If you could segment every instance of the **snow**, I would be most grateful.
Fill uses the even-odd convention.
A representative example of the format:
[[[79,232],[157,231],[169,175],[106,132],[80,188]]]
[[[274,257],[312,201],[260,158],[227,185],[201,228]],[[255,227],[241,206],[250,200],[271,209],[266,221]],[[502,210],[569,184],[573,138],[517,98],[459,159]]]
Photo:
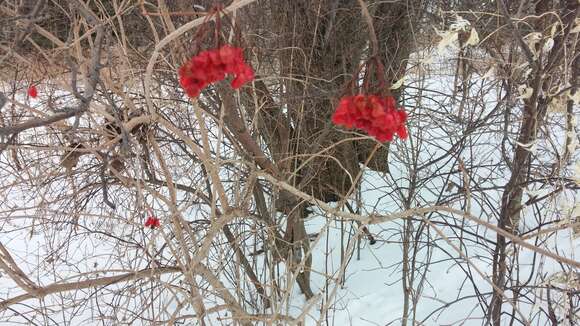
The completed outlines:
[[[499,164],[503,159],[498,149],[502,140],[498,134],[468,135],[467,140],[473,144],[472,152],[446,155],[469,129],[463,121],[449,122],[461,104],[460,96],[453,97],[455,80],[449,62],[426,53],[414,58],[426,64],[424,57],[431,57],[428,69],[439,71],[439,75],[424,80],[416,73],[405,78],[412,141],[393,143],[390,158],[390,175],[366,171],[362,182],[360,210],[362,214],[402,211],[402,196],[407,194],[410,176],[408,151],[414,146],[419,148],[419,166],[441,157],[439,161],[417,172],[417,177],[428,179],[417,191],[411,206],[422,207],[436,204],[451,182],[462,186],[464,179],[458,168],[460,158],[470,166],[477,166],[471,173],[480,177],[469,182],[477,185],[470,201],[471,213],[494,225],[502,193],[493,187],[505,184],[509,175]],[[92,214],[79,216],[86,228],[74,230],[62,220],[58,226],[63,232],[51,232],[48,217],[71,214],[71,207],[54,207],[42,197],[60,189],[45,189],[37,193],[31,184],[30,189],[4,190],[5,198],[1,204],[1,240],[23,271],[39,284],[76,280],[101,275],[103,270],[122,272],[134,271],[148,266],[144,251],[159,256],[162,262],[169,264],[171,255],[159,252],[165,244],[175,244],[173,239],[164,238],[162,231],[142,231],[140,213],[130,210],[114,215],[104,207],[90,207]],[[401,220],[368,226],[379,242],[372,246],[363,237],[358,248],[356,223],[333,220],[318,209],[307,221],[307,233],[318,234],[317,242],[313,242],[312,288],[321,294],[306,316],[305,325],[400,325],[404,309],[403,268],[405,223]],[[408,312],[417,325],[482,325],[484,317],[477,294],[483,294],[488,302],[492,288],[489,282],[492,273],[490,243],[495,241],[495,233],[459,217],[440,213],[424,216],[433,222],[447,222],[448,226],[435,224],[451,242],[469,256],[468,262],[433,229],[421,224],[417,216],[412,223],[412,236],[417,236],[413,282],[410,286],[417,300]],[[132,300],[116,294],[125,284],[113,285],[99,293],[99,309],[93,299],[87,302],[88,307],[67,307],[75,311],[71,324],[98,324],[101,317],[106,324],[108,313],[123,321],[135,318],[130,312],[152,303],[159,311],[164,304],[176,310],[180,304],[177,296],[164,289],[176,289],[174,276],[165,275],[160,278],[166,287],[152,289],[153,281],[138,282],[144,293],[136,293]],[[554,279],[564,286],[571,283],[562,273],[561,265],[526,249],[517,251],[519,279]],[[541,237],[543,247],[562,256],[578,259],[580,242],[568,229]],[[474,80],[469,95],[485,94],[480,103],[468,103],[479,119],[492,112],[500,94],[494,91],[493,77]],[[545,220],[556,220],[578,207],[579,198],[577,192],[564,190],[543,208],[550,217]],[[28,301],[17,309],[25,311],[34,307],[49,307],[71,298],[89,297],[94,294],[93,288]],[[212,249],[206,264],[221,268],[220,280],[230,289],[237,280],[224,267],[234,258],[220,249]],[[275,312],[299,316],[308,303],[294,283],[288,302],[281,302]],[[180,194],[177,200],[184,208],[182,213],[189,221],[206,219],[208,209],[194,203],[190,195]],[[24,292],[3,272],[0,278],[0,301]],[[532,207],[525,207],[520,232],[529,232],[538,226]],[[531,319],[541,308],[546,309],[545,300],[518,304],[523,315]],[[56,165],[39,151],[35,163],[40,175],[27,178],[48,178],[45,167]],[[449,193],[447,205],[460,209],[467,208],[465,195]],[[524,200],[554,192],[555,186],[541,189],[527,189]],[[184,165],[173,171],[175,180],[199,173]],[[60,324],[62,315],[56,313],[44,320],[37,314],[35,323]],[[14,324],[24,320],[6,311],[0,318]],[[121,246],[100,235],[96,229],[125,241]],[[211,296],[203,298],[209,307],[223,303],[218,297]],[[554,141],[562,147],[564,142],[563,131],[554,130]],[[211,324],[224,324],[217,312],[208,318]],[[342,284],[341,279],[341,254],[348,262]],[[245,297],[255,296],[253,287],[244,282]],[[258,274],[263,276],[264,257],[257,257]],[[142,317],[155,317],[154,308],[144,310]],[[155,201],[153,207],[162,215],[164,203]],[[54,187],[69,187],[68,180],[60,180]],[[321,314],[321,309],[331,299],[328,314]],[[529,291],[539,296],[543,295],[542,288]],[[196,278],[201,287],[209,286],[203,279]],[[185,307],[182,314],[193,313],[192,307]],[[280,263],[278,272],[284,276],[285,266]],[[63,243],[67,248],[58,248],[58,255],[51,251]],[[13,207],[18,207],[17,215],[7,213]],[[244,239],[246,245],[254,245],[256,240]],[[112,260],[109,254],[120,256],[123,260]],[[227,190],[231,192],[239,185],[232,183]],[[94,314],[100,309],[107,311],[103,316]],[[547,320],[543,317],[536,318],[538,325]],[[497,124],[504,116],[491,117]],[[539,140],[538,147],[546,146],[546,141]],[[119,309],[111,308],[113,301],[119,305]],[[511,306],[506,303],[504,309],[511,312]],[[561,315],[566,311],[558,307],[557,313]],[[6,154],[2,154],[1,161],[8,160]],[[460,246],[459,236],[466,245]],[[153,295],[160,296],[151,303]],[[427,89],[418,94],[418,88]],[[226,241],[219,236],[216,241]]]

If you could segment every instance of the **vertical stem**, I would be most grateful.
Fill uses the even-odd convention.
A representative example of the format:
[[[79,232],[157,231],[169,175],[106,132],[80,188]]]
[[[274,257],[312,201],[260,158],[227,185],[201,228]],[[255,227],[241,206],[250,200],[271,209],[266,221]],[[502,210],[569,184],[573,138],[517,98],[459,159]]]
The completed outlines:
[[[410,229],[410,222],[406,220],[404,222],[403,247],[403,272],[402,279],[404,299],[403,313],[401,325],[406,326],[408,319],[409,315],[410,297],[410,285],[408,281],[409,277],[409,253]]]

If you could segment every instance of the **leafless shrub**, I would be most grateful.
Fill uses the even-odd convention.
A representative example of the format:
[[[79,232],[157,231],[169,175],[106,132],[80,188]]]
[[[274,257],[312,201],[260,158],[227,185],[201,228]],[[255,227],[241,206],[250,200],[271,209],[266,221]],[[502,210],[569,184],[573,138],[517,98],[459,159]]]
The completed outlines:
[[[176,71],[196,50],[193,39],[212,6],[214,1],[0,0],[0,200],[0,321],[10,323],[51,324],[289,324],[331,323],[349,304],[340,293],[365,273],[351,275],[362,255],[376,255],[376,268],[384,272],[384,280],[364,280],[387,288],[400,309],[382,324],[576,324],[580,304],[577,249],[579,177],[576,123],[578,112],[578,1],[437,1],[363,1],[241,0],[227,3],[224,11],[242,33],[246,56],[256,71],[255,81],[235,92],[222,82],[209,86],[197,100],[188,99],[180,88]],[[392,92],[409,113],[410,139],[383,145],[363,134],[334,127],[329,120],[349,81],[358,79],[357,66],[375,53],[381,58]],[[149,217],[159,218],[162,227],[150,229],[143,225]],[[445,284],[457,285],[451,296],[438,293]],[[27,97],[26,89],[35,84],[39,98]],[[449,270],[457,280],[447,283],[440,281]],[[228,25],[221,30],[227,40],[235,37]],[[368,316],[354,316],[353,325]]]

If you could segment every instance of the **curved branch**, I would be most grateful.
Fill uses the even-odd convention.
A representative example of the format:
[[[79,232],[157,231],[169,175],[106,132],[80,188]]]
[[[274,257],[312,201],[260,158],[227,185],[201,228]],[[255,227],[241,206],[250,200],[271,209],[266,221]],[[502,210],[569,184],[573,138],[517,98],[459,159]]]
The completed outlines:
[[[160,268],[155,268],[145,269],[135,272],[127,273],[120,275],[100,278],[68,283],[55,283],[44,287],[38,288],[35,292],[23,294],[0,302],[0,311],[4,310],[10,306],[17,303],[34,298],[42,298],[51,294],[95,287],[100,286],[107,286],[118,283],[123,282],[157,276],[164,274],[178,272],[182,270],[177,267],[162,267]]]
[[[553,253],[545,249],[533,245],[526,242],[519,237],[507,231],[468,213],[464,211],[445,206],[435,206],[419,208],[415,208],[387,215],[377,214],[373,214],[365,216],[342,211],[323,202],[310,195],[299,190],[287,183],[279,180],[272,176],[262,172],[257,172],[259,176],[267,180],[276,186],[281,188],[310,203],[317,206],[326,212],[343,219],[359,221],[365,224],[377,224],[410,217],[416,215],[421,215],[433,212],[444,212],[459,215],[468,220],[486,227],[487,228],[523,247],[558,261],[580,269],[580,262]]]

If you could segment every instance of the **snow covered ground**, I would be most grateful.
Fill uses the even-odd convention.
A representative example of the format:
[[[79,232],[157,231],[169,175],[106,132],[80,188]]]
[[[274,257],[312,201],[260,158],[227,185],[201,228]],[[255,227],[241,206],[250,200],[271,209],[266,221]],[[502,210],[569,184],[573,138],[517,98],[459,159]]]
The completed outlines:
[[[441,198],[446,198],[445,205],[460,209],[469,208],[472,214],[494,225],[502,193],[496,186],[505,184],[509,175],[501,161],[501,136],[498,131],[471,135],[464,139],[472,144],[470,152],[446,156],[447,152],[469,131],[465,121],[451,122],[462,104],[470,119],[480,119],[493,110],[499,96],[492,83],[483,78],[472,78],[469,92],[474,98],[482,94],[480,103],[461,101],[456,93],[452,59],[439,59],[429,68],[440,72],[433,77],[410,75],[406,81],[408,99],[405,104],[410,113],[410,142],[398,142],[391,147],[390,165],[391,176],[366,171],[361,192],[361,214],[385,214],[402,210],[402,195],[406,194],[412,171],[425,181],[416,190],[410,207],[423,207],[438,204]],[[70,207],[61,207],[59,212],[42,198],[43,193],[15,191],[5,187],[0,216],[0,241],[12,254],[18,266],[39,285],[70,280],[74,276],[103,276],[101,271],[107,270],[107,275],[144,268],[148,259],[142,256],[142,247],[157,253],[165,242],[159,233],[142,230],[139,212],[127,212],[112,216],[102,207],[90,207],[93,214],[80,217],[89,228],[70,231],[63,217],[63,233],[48,232],[50,217],[68,214]],[[364,239],[358,245],[355,236],[356,224],[329,219],[318,210],[307,221],[307,233],[319,235],[313,246],[312,288],[320,295],[311,307],[305,319],[306,325],[400,325],[405,305],[403,284],[404,232],[407,227],[402,219],[368,227],[378,241],[373,245]],[[470,259],[466,259],[431,227],[427,227],[416,217],[409,229],[413,238],[408,244],[413,251],[413,278],[410,290],[416,300],[409,311],[409,326],[413,319],[417,325],[484,325],[483,306],[487,304],[491,295],[492,255],[490,249],[496,238],[495,233],[479,225],[448,214],[425,215]],[[114,285],[99,294],[99,299],[86,301],[88,306],[65,307],[74,313],[71,325],[110,324],[103,316],[114,314],[128,323],[136,317],[130,314],[131,308],[149,305],[177,307],[178,303],[167,292],[150,301],[157,292],[142,282],[131,302],[122,305],[126,311],[116,310],[114,300],[128,300],[114,293],[125,285]],[[516,252],[518,265],[515,273],[537,285],[537,298],[545,297],[543,284],[574,286],[558,263],[526,249]],[[36,314],[33,321],[27,321],[14,311],[6,311],[0,317],[3,325],[27,323],[58,325],[64,320],[58,312],[51,313],[47,307],[76,298],[93,296],[94,290],[86,289],[47,297],[43,300],[32,299],[17,308],[19,312],[45,308],[44,314]],[[528,240],[562,256],[577,260],[580,253],[580,242],[569,228]],[[576,192],[564,190],[543,206],[547,221],[577,214],[580,198]],[[546,316],[537,316],[539,309],[547,309],[544,299],[517,304],[524,318],[535,319],[538,326],[547,323]],[[290,300],[278,312],[299,316],[308,304],[295,284]],[[3,272],[0,276],[0,301],[24,293]],[[469,180],[473,195],[469,201],[457,189],[465,180],[458,168],[459,157],[477,180]],[[537,227],[533,207],[525,207],[520,232],[524,233]],[[432,162],[426,170],[410,171],[411,152],[419,153],[418,166]],[[555,190],[558,184],[549,189],[528,189],[524,200]],[[205,212],[193,204],[183,215],[193,220]],[[66,264],[50,251],[64,240],[66,247],[58,250],[66,253]],[[51,175],[43,167],[49,164],[39,151],[37,172]],[[208,263],[218,266],[228,259],[218,251]],[[564,131],[553,131],[558,146],[563,145]],[[319,313],[332,293],[330,310],[325,314]],[[207,321],[217,325],[228,324],[214,315]],[[341,282],[341,258],[349,260]],[[123,245],[107,242],[110,235],[116,236]],[[208,306],[221,303],[214,297],[206,298]],[[231,279],[223,273],[221,281],[233,287]],[[176,281],[169,275],[161,278],[167,285]],[[109,261],[109,253],[125,259]],[[178,199],[186,202],[192,199],[184,195]],[[503,309],[512,311],[507,302]],[[192,318],[184,324],[195,324]],[[183,312],[193,312],[190,306]],[[8,160],[5,152],[1,159]]]

